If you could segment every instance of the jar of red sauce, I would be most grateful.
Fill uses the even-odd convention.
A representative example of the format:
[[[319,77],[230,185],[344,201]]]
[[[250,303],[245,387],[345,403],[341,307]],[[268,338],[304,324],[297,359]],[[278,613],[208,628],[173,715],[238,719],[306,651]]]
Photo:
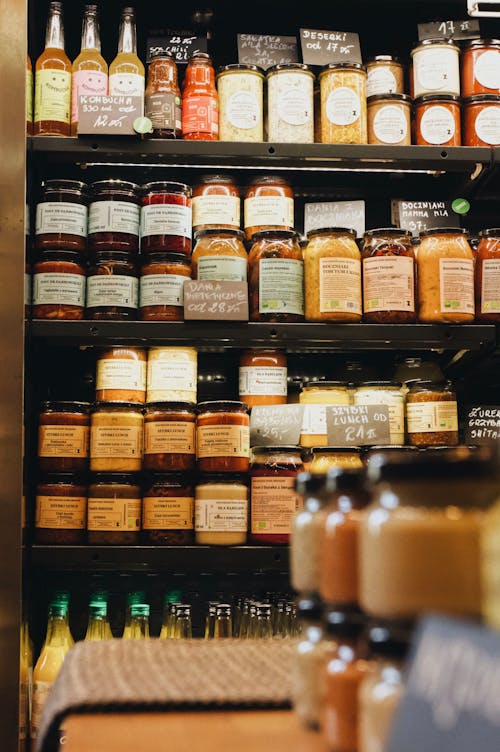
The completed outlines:
[[[500,95],[484,94],[471,96],[464,100],[464,137],[463,142],[465,146],[496,146],[500,145]]]
[[[414,137],[416,145],[461,146],[461,113],[460,96],[445,94],[427,94],[414,99]]]
[[[86,402],[66,401],[44,401],[41,406],[39,417],[38,440],[38,466],[41,471],[46,472],[64,473],[85,471],[88,467],[89,447],[90,403]]]
[[[176,62],[170,52],[161,50],[153,53],[148,71],[147,85],[145,91],[145,116],[151,120],[152,126],[152,131],[149,135],[155,138],[161,138],[172,139],[181,138],[181,94],[178,82],[178,74]]]
[[[84,315],[86,288],[86,269],[81,255],[72,251],[47,251],[41,253],[39,259],[33,264],[33,280],[32,317],[38,319],[67,320],[82,320]]]
[[[219,100],[215,82],[215,73],[209,53],[197,52],[189,58],[185,73],[184,86],[182,94],[182,139],[187,140],[204,140],[213,141],[218,140],[219,128]]]
[[[244,226],[247,239],[251,240],[254,233],[265,230],[292,230],[294,226],[294,194],[290,183],[285,179],[279,176],[266,175],[255,179],[250,183],[245,194],[244,205]]]
[[[480,241],[476,252],[475,277],[476,320],[487,322],[500,323],[500,228],[491,228],[480,231]]]
[[[461,92],[463,97],[467,97],[480,94],[497,94],[500,90],[500,39],[474,39],[464,44],[461,59]]]
[[[280,544],[289,544],[293,518],[303,505],[302,497],[295,490],[297,476],[304,468],[300,446],[268,446],[266,447],[253,447],[252,452],[251,481],[251,525],[250,540],[255,543]]]
[[[192,223],[194,232],[205,229],[219,228],[240,230],[240,206],[241,202],[239,190],[231,176],[214,174],[202,176],[194,187],[192,195]]]
[[[187,279],[191,279],[191,265],[189,259],[185,254],[173,253],[154,253],[149,255],[144,259],[141,270],[139,303],[141,320],[148,321],[182,321],[184,317],[184,283]]]
[[[143,186],[142,193],[141,226],[141,252],[146,253],[161,251],[174,251],[189,255],[191,251],[192,229],[191,187],[183,183],[170,181],[163,181],[149,183]]]
[[[239,374],[239,398],[250,407],[257,405],[272,405],[287,404],[287,359],[286,352],[271,349],[269,350],[264,349],[260,350],[248,350],[243,352],[240,357]]]
[[[181,472],[194,470],[196,465],[196,408],[192,403],[180,402],[156,402],[147,404],[144,419],[144,446],[143,469],[160,472]]]
[[[139,186],[132,182],[121,180],[112,179],[93,182],[91,186],[92,196],[89,208],[88,233],[88,247],[90,251],[107,250],[118,250],[137,253],[139,245],[140,202],[139,193]]]
[[[196,446],[197,467],[200,472],[216,473],[221,472],[238,473],[247,472],[250,466],[249,429],[249,408],[244,402],[223,400],[198,403]]]

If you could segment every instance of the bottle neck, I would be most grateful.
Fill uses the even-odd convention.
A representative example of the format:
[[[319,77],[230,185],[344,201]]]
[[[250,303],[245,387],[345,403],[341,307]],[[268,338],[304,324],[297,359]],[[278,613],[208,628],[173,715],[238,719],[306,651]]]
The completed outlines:
[[[181,617],[183,616],[177,618],[175,628],[175,638],[182,639],[188,639],[192,637],[192,633],[191,620],[189,617]]]
[[[67,627],[65,618],[61,616],[56,617],[51,617],[48,623],[46,640],[45,641],[45,646],[56,647],[61,647],[67,645]]]
[[[144,639],[149,637],[149,623],[147,617],[143,616],[134,616],[131,618],[130,629],[130,639]]]
[[[101,47],[99,31],[97,19],[94,13],[86,14],[84,18],[82,31],[81,50],[92,49],[101,52]]]
[[[47,48],[55,48],[64,50],[64,29],[62,17],[60,13],[55,11],[52,11],[49,16],[46,29],[45,46]]]
[[[218,616],[215,622],[214,633],[214,638],[228,638],[232,637],[232,621],[230,616]]]
[[[126,53],[137,54],[137,39],[135,22],[131,16],[124,16],[120,25],[118,47],[118,53]]]
[[[102,617],[94,617],[89,620],[89,622],[85,638],[85,640],[94,641],[104,640],[106,635],[106,619]]]

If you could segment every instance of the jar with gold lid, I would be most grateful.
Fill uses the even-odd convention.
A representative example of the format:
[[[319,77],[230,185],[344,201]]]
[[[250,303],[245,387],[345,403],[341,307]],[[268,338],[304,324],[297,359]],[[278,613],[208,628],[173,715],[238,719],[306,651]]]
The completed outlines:
[[[294,226],[294,193],[289,181],[280,176],[272,175],[267,175],[252,179],[245,193],[244,204],[244,227],[247,240],[251,240],[253,235],[257,232],[267,230],[292,230]]]

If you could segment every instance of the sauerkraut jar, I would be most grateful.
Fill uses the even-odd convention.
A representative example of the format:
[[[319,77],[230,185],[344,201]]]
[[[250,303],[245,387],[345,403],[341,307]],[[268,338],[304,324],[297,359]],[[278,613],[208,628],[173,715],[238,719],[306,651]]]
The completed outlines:
[[[319,74],[320,90],[321,122],[321,142],[335,144],[367,144],[366,68],[361,63],[332,63],[323,67]]]

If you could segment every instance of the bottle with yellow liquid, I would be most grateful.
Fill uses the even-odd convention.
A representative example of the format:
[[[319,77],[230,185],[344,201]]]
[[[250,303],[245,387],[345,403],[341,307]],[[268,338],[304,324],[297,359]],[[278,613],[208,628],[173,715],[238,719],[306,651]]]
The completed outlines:
[[[71,63],[65,52],[63,15],[61,2],[50,2],[48,19],[46,27],[45,48],[41,55],[37,58],[35,66],[35,82],[34,135],[63,136],[70,136],[71,92]]]
[[[130,631],[128,639],[144,639],[149,638],[149,626],[150,606],[147,604],[132,604],[130,610],[131,615],[130,622]]]
[[[170,591],[165,594],[164,600],[162,626],[159,637],[161,639],[170,639],[174,637],[174,634],[176,615],[177,606],[180,605],[181,593],[178,591]]]
[[[114,639],[109,621],[108,608],[108,592],[104,590],[100,590],[93,593],[90,599],[89,607],[96,605],[103,604],[105,608],[105,612],[104,616],[105,624],[104,628],[105,636],[103,639]]]
[[[82,25],[81,51],[72,64],[72,96],[71,119],[71,135],[76,135],[78,126],[78,107],[80,95],[108,95],[108,66],[101,54],[101,47],[99,26],[97,5],[86,5]]]
[[[99,641],[108,639],[106,626],[107,624],[107,604],[101,601],[99,602],[90,603],[89,608],[89,619],[86,634],[84,639],[87,641]]]
[[[19,746],[20,752],[24,752],[27,748],[27,743],[28,731],[30,723],[33,664],[33,645],[30,637],[27,623],[24,620],[21,626],[20,641],[20,679],[19,702]]]
[[[69,592],[65,591],[57,591],[54,597],[52,602],[56,604],[59,603],[64,607],[65,614],[64,619],[66,640],[69,648],[71,648],[75,643],[73,636],[71,632],[69,621],[69,606],[70,596]]]
[[[144,97],[145,81],[145,68],[137,53],[137,39],[134,7],[125,7],[122,11],[119,30],[118,51],[109,68],[109,94],[113,96],[139,96]]]
[[[145,595],[144,591],[131,591],[127,597],[127,604],[125,616],[125,622],[123,631],[122,635],[122,639],[126,639],[130,638],[131,610],[132,605],[144,603],[145,599]]]

